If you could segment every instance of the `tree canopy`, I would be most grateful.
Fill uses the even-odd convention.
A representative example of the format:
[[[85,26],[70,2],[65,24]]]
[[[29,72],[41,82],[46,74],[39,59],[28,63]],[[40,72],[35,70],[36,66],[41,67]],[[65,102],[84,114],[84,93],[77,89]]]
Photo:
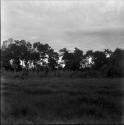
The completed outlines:
[[[95,71],[99,72],[103,75],[101,76],[110,77],[120,77],[124,76],[124,49],[116,48],[113,52],[109,49],[106,49],[102,51],[98,51],[89,50],[84,54],[83,50],[78,49],[80,48],[75,48],[73,52],[72,52],[66,48],[61,49],[57,52],[48,44],[44,44],[40,42],[36,42],[32,44],[28,41],[24,40],[14,40],[12,39],[10,43],[6,45],[4,43],[0,50],[1,52],[1,58],[0,65],[1,63],[1,68],[3,68],[6,70],[17,71],[21,71],[24,67],[28,70],[33,69],[43,71],[46,67],[50,70],[55,70],[59,69],[60,65],[64,64],[64,66],[60,66],[62,70],[79,71],[79,70],[83,72],[86,71]],[[59,62],[63,62],[64,63],[59,63]],[[5,42],[7,43],[7,39]],[[22,64],[21,62],[23,62],[23,66]]]

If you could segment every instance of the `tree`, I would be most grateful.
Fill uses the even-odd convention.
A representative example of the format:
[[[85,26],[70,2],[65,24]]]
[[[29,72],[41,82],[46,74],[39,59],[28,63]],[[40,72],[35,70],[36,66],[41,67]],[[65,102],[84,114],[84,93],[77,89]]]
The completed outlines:
[[[72,57],[73,61],[73,70],[79,70],[81,67],[81,63],[83,56],[83,51],[77,48],[76,47],[73,53],[73,59]]]
[[[33,44],[33,49],[34,47],[35,51],[39,52],[40,57],[40,61],[42,64],[42,65],[46,64],[45,61],[47,58],[48,60],[48,54],[49,52],[52,48],[47,44],[43,44],[39,42],[37,42]]]
[[[11,68],[10,59],[11,61],[11,56],[12,56],[10,52],[9,48],[5,48],[7,49],[1,49],[1,67],[5,68],[5,70],[10,70]]]
[[[107,58],[108,57],[109,58],[111,56],[112,52],[110,49],[105,49],[104,52]]]
[[[81,66],[81,61],[83,57],[83,51],[77,48],[75,48],[74,52],[68,52],[70,51],[65,48],[61,49],[60,51],[62,55],[62,59],[64,60],[65,64],[65,69],[72,70],[79,70]]]
[[[124,50],[118,48],[111,54],[110,59],[110,63],[108,72],[108,76],[113,77],[120,77],[124,76]]]
[[[74,58],[73,53],[69,52],[70,51],[65,48],[64,48],[60,50],[62,56],[62,60],[64,60],[65,66],[64,68],[68,70],[72,70],[73,66],[73,60]]]
[[[93,66],[94,62],[93,63],[94,56],[94,52],[92,50],[88,50],[84,56],[83,57],[82,61],[81,61],[84,69],[85,68],[91,68]]]
[[[2,50],[2,58],[4,66],[5,68],[5,65],[9,65],[10,67],[10,65],[17,71],[22,69],[22,65],[21,67],[20,62],[21,60],[25,62],[26,67],[28,68],[28,62],[30,58],[30,49],[28,48],[31,48],[31,44],[28,42],[27,42],[24,40],[18,41],[20,40],[15,40],[15,41],[10,44],[9,44],[7,48]],[[12,64],[10,64],[10,60],[12,60]]]
[[[58,64],[59,55],[56,51],[55,53],[53,49],[51,49],[50,51],[49,49],[48,56],[48,65],[51,70],[55,70],[57,68]]]
[[[101,69],[101,67],[105,64],[106,64],[107,61],[105,53],[101,51],[95,51],[93,54],[93,61],[94,63],[93,68],[97,70]]]
[[[30,61],[34,63],[32,64],[36,67],[37,62],[40,60],[40,56],[38,52],[34,51],[33,50],[30,54]]]
[[[65,61],[63,63],[65,64],[64,68],[67,69],[68,69],[68,63],[69,61],[67,57],[68,57],[69,52],[70,51],[65,48],[64,48],[59,50],[60,54],[60,56],[61,56],[63,61]]]
[[[27,44],[25,40],[20,40],[22,41],[17,40],[16,39],[14,44],[10,44],[9,47],[11,55],[12,54],[11,58],[13,59],[13,64],[15,68],[16,66],[16,70],[17,69],[21,67],[20,64],[20,60],[24,61],[26,67],[28,70],[28,63],[30,52],[28,50]]]

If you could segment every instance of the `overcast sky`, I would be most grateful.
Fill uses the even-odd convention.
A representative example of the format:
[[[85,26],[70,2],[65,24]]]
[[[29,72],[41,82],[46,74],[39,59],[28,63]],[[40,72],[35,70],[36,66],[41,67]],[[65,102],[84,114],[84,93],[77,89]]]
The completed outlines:
[[[58,50],[65,47],[71,50],[75,47],[77,47],[85,51],[90,49],[97,50],[101,50],[105,48],[114,49],[118,47],[124,48],[124,0],[74,0],[66,0],[62,1],[58,0],[8,0],[2,0],[2,8],[1,31],[2,29],[1,39],[2,41],[8,39],[8,38],[19,39],[19,40],[24,39],[29,41],[33,43],[39,41],[43,43],[47,43],[56,50]]]

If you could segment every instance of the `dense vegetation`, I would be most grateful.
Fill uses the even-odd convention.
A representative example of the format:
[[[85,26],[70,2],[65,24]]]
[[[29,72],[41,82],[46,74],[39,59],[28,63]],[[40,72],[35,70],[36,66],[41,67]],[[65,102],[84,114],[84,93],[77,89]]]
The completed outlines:
[[[7,45],[3,44],[2,48],[1,49],[1,65],[2,69],[13,71],[17,71],[15,72],[26,70],[27,72],[30,71],[35,71],[39,72],[40,71],[44,71],[47,73],[50,71],[60,70],[77,71],[81,71],[82,73],[82,77],[120,77],[124,76],[124,50],[118,48],[113,51],[106,49],[103,51],[95,51],[89,50],[84,54],[82,50],[75,48],[73,52],[69,51],[68,49],[64,48],[57,52],[47,44],[43,44],[39,42],[36,42],[32,44],[30,42],[23,40],[16,40],[10,39],[7,41],[5,41],[2,43],[12,41],[14,42],[11,42]],[[24,64],[22,66],[21,62],[22,63]]]

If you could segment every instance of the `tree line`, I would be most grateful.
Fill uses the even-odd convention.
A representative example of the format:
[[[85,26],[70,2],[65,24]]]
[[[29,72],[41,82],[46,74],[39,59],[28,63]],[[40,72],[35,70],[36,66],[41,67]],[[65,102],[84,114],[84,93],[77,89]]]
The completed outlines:
[[[66,48],[61,49],[57,52],[48,44],[44,44],[40,42],[36,42],[32,44],[29,42],[25,40],[12,40],[14,41],[5,46],[4,43],[0,49],[1,55],[1,62],[0,60],[1,65],[1,69],[12,71],[16,71],[17,72],[25,70],[28,72],[31,71],[38,71],[36,72],[44,71],[48,72],[49,71],[61,70],[74,71],[80,71],[86,75],[87,73],[89,77],[96,74],[96,76],[113,77],[123,77],[124,75],[124,49],[116,48],[113,52],[109,49],[105,49],[104,51],[98,51],[88,50],[84,55],[84,52],[78,48],[75,48],[73,52],[69,50]]]

